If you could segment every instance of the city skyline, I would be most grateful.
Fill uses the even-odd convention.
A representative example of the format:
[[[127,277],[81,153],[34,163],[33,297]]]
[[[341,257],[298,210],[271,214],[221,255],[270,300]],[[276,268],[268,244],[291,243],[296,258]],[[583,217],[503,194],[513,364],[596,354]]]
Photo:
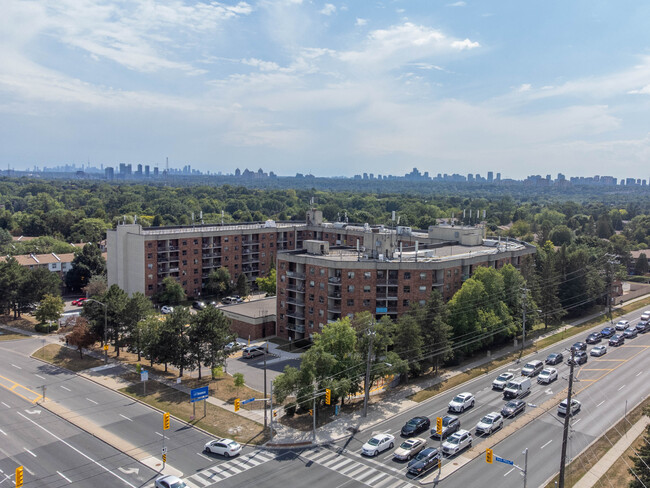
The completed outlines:
[[[54,5],[43,0],[9,1],[2,18],[4,62],[0,68],[0,122],[2,126],[0,168],[25,169],[50,161],[115,165],[122,161],[139,161],[162,170],[166,157],[204,172],[234,172],[235,168],[274,167],[278,174],[350,175],[350,168],[374,174],[397,174],[415,166],[434,175],[447,167],[462,175],[499,168],[504,177],[523,179],[529,174],[622,174],[643,177],[650,152],[650,123],[645,116],[650,100],[650,41],[645,22],[650,6],[633,2],[594,5],[585,1],[540,7],[509,1],[496,3],[399,1],[368,5],[298,0],[234,2],[136,1],[127,3],[65,0]]]

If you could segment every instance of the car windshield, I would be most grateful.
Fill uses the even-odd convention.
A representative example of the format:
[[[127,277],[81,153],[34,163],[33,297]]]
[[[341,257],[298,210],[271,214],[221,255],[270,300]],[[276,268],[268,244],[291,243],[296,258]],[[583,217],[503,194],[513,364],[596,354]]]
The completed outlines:
[[[179,481],[170,484],[170,488],[186,488],[187,486],[183,481]]]
[[[493,418],[489,416],[486,416],[482,418],[481,422],[486,424],[490,424],[493,423],[494,419]]]
[[[500,376],[496,379],[504,381],[508,379],[509,377],[509,375],[505,373],[500,375],[498,375]]]
[[[454,435],[448,439],[448,442],[451,444],[458,444],[460,440],[460,437]]]
[[[378,445],[379,443],[379,439],[375,437],[372,437],[368,442],[369,445],[374,446]]]
[[[465,399],[463,396],[456,396],[453,401],[457,403],[463,403]]]
[[[228,446],[231,448],[235,448],[239,446],[238,442],[232,441],[228,443]]]
[[[540,373],[540,376],[545,376],[550,375],[550,371],[544,370]]]
[[[400,448],[405,449],[410,449],[415,444],[414,442],[409,440],[410,441],[404,441],[400,446]]]
[[[448,417],[444,417],[443,420],[443,427],[445,427],[449,425],[451,423],[452,419]]]
[[[510,402],[506,403],[505,407],[508,408],[514,408],[516,407],[516,403],[514,402]]]
[[[417,425],[418,421],[416,419],[412,419],[408,421],[406,425],[410,427],[413,427]]]

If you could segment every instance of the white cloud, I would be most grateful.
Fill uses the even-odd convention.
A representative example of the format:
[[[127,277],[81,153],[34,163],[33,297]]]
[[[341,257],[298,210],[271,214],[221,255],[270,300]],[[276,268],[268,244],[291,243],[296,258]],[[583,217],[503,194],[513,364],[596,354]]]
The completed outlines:
[[[367,25],[368,21],[367,19],[361,18],[356,18],[355,25],[356,26],[363,26]]]
[[[324,15],[329,16],[335,13],[336,11],[336,6],[332,4],[328,3],[324,5],[324,6],[319,12],[319,13]]]
[[[250,58],[248,59],[242,59],[242,63],[246,65],[256,67],[260,69],[260,71],[276,71],[280,70],[280,66],[274,62],[265,61],[254,58]]]
[[[464,39],[466,40],[458,41],[453,41],[451,44],[452,47],[456,49],[463,50],[472,49],[480,47],[480,46],[479,42],[473,42],[468,39]]]
[[[633,89],[628,91],[627,93],[630,94],[650,94],[650,84],[638,89]]]
[[[526,92],[531,90],[531,84],[527,83],[520,85],[519,89],[517,90],[520,92]]]
[[[462,1],[458,1],[453,3],[447,4],[448,7],[464,7],[466,6],[466,2]]]

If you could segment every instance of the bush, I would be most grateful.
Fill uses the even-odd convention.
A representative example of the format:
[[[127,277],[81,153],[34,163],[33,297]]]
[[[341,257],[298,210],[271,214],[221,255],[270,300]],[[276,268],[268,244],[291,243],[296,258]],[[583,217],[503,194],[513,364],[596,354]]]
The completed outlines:
[[[53,332],[57,331],[59,327],[57,322],[53,322],[52,324],[44,323],[40,323],[35,325],[35,328],[36,332],[43,333]]]
[[[285,407],[285,413],[288,417],[292,417],[295,415],[297,406],[295,402],[290,402],[292,403],[288,403]]]

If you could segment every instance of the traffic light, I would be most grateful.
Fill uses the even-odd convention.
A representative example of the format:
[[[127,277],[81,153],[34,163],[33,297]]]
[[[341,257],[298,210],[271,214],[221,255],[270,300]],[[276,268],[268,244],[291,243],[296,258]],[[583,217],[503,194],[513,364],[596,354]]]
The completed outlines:
[[[238,398],[234,400],[234,411],[236,412],[240,410],[240,399]]]
[[[313,409],[309,409],[309,415],[312,416],[313,416]]]
[[[19,488],[23,486],[23,466],[20,466],[16,468],[15,473],[15,488]]]
[[[278,412],[276,411],[278,410],[274,410],[273,412],[273,416],[274,418],[277,417]]]
[[[486,448],[486,462],[490,464],[494,463],[493,462],[493,450],[488,448]]]
[[[443,421],[442,417],[437,417],[436,420],[436,432],[438,435],[442,435],[443,427]]]
[[[168,430],[170,427],[170,414],[167,412],[165,412],[163,416],[163,430]]]
[[[325,392],[325,403],[328,405],[332,404],[331,403],[331,389],[326,389]]]

